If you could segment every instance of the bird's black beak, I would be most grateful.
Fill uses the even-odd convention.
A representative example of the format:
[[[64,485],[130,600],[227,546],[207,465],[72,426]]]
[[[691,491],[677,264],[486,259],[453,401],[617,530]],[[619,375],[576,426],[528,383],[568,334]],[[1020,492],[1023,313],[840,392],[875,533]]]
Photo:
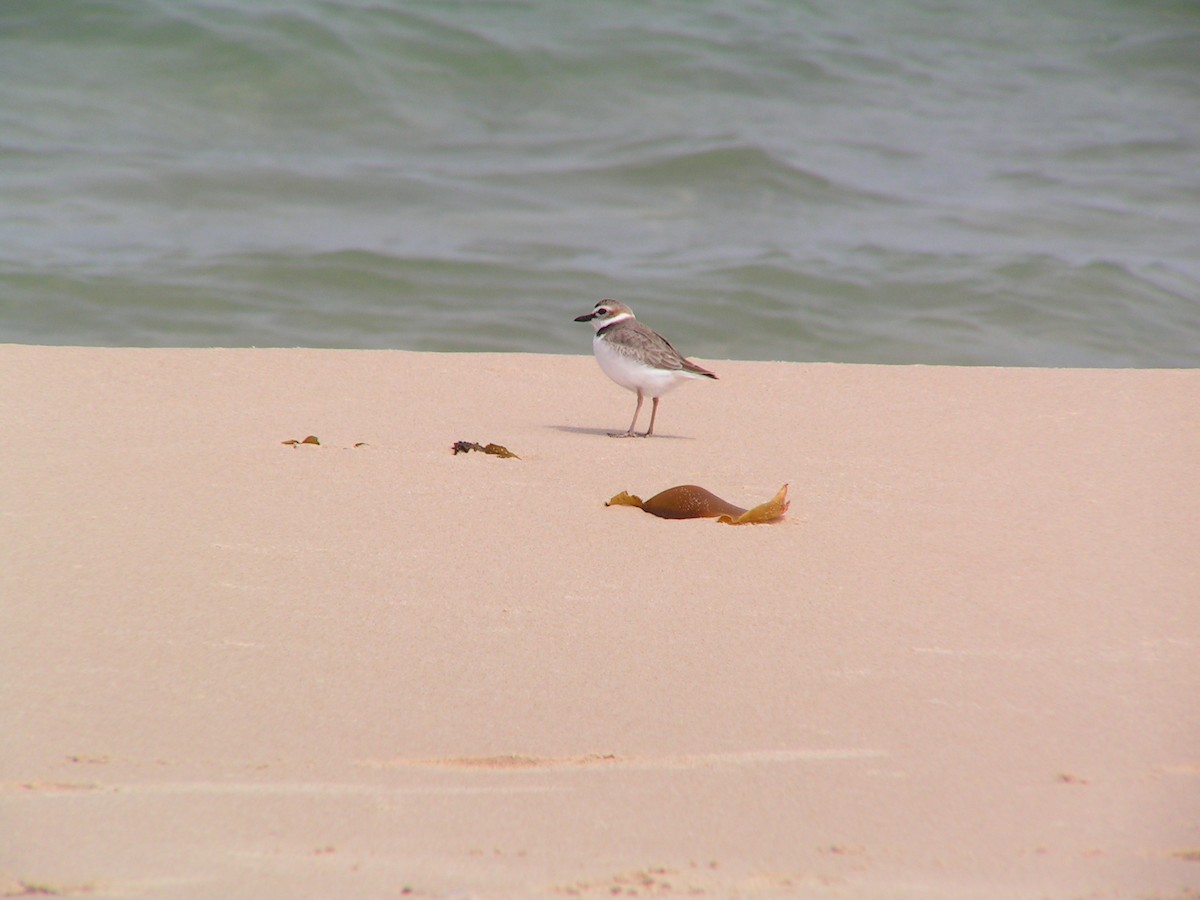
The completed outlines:
[[[596,313],[594,312],[576,317],[573,321],[580,322],[586,322],[591,320],[595,317]]]

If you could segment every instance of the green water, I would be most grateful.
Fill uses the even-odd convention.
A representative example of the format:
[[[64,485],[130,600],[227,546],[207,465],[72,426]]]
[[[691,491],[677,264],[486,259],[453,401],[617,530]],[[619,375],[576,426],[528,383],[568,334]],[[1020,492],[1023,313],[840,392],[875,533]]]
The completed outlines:
[[[719,358],[1035,365],[1155,366],[1200,364],[1200,4],[1193,2],[1035,2],[1031,0],[740,2],[603,2],[443,3],[6,0],[0,17],[0,341],[146,346],[301,346],[588,353],[591,333],[571,320],[603,296],[620,298],[692,356]]]

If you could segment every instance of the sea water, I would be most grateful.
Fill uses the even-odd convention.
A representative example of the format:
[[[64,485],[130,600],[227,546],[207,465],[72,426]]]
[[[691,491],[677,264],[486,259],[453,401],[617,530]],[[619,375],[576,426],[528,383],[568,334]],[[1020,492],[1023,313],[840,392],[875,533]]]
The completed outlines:
[[[0,4],[0,341],[121,346],[285,346],[589,353],[592,330],[571,321],[603,297],[623,300],[688,355],[710,358],[1021,365],[1200,366],[1200,2],[1190,0],[413,0],[7,0]]]

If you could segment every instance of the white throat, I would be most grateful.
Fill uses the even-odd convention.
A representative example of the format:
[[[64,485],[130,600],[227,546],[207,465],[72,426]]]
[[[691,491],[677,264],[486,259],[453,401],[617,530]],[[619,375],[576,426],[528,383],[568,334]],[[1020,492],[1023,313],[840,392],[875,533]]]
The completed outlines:
[[[591,319],[591,323],[595,331],[599,331],[604,328],[617,323],[634,319],[633,313],[621,311],[610,317],[602,319],[598,318]]]

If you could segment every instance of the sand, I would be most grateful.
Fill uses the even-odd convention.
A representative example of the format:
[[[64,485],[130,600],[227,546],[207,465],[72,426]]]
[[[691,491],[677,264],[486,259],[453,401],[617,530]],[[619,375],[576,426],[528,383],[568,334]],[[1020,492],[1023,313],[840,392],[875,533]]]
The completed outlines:
[[[288,350],[140,350],[1,346],[0,359],[0,893],[189,898],[682,896],[1031,898],[1200,896],[1200,371],[977,369],[702,361],[721,376],[666,396],[653,439],[610,440],[631,418],[634,398],[605,379],[590,357]],[[669,521],[603,502],[623,489],[644,496],[690,482],[749,507],[790,484],[791,512],[778,524],[732,527],[705,520]],[[503,443],[521,459],[450,453],[455,440]]]

